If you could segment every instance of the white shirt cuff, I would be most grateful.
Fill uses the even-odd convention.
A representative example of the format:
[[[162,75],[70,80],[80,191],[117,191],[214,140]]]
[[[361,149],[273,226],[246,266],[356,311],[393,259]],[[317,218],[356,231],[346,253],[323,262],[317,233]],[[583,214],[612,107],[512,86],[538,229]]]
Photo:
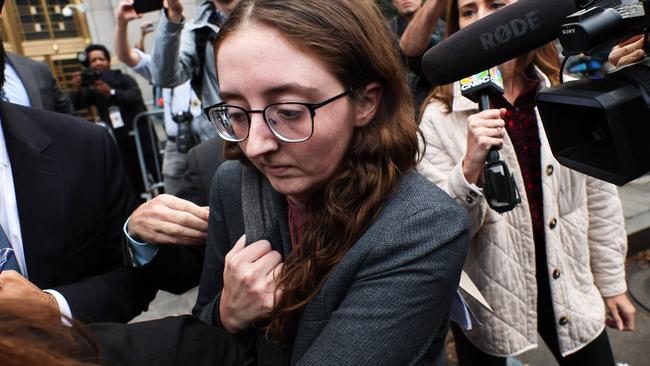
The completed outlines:
[[[59,310],[62,315],[61,320],[64,325],[68,326],[72,326],[69,320],[73,318],[72,317],[71,310],[67,301],[62,294],[55,290],[47,289],[43,291],[52,295],[55,299],[59,308]]]

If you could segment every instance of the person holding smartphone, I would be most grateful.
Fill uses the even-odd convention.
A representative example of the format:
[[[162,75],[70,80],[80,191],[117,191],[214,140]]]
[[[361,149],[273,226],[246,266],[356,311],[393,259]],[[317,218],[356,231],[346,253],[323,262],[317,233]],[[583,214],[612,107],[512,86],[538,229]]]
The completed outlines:
[[[212,105],[220,102],[218,83],[214,63],[214,55],[213,42],[216,38],[220,28],[240,0],[210,0],[204,1],[198,6],[196,19],[185,28],[184,6],[182,0],[167,0],[167,7],[162,14],[158,28],[153,55],[154,67],[153,76],[154,82],[162,87],[171,88],[190,80],[193,88],[205,105]]]

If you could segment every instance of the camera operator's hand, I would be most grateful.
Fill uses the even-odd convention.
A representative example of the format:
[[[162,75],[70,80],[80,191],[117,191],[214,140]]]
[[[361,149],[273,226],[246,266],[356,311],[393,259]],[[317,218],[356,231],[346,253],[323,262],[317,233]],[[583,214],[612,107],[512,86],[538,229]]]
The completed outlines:
[[[173,22],[180,22],[183,18],[183,5],[182,0],[166,0],[167,15],[168,19]]]
[[[95,80],[91,86],[91,91],[92,89],[95,93],[103,95],[107,97],[111,96],[111,87],[105,82],[101,80]]]
[[[219,306],[219,314],[221,322],[225,330],[233,334],[249,328],[257,321],[267,316],[274,308],[275,300],[282,296],[282,291],[277,288],[277,282],[283,266],[281,253],[273,250],[271,244],[266,240],[261,240],[245,246],[245,235],[243,235],[225,257],[223,277],[223,288],[221,294]]]
[[[132,3],[133,5],[133,0],[122,0],[118,5],[116,16],[116,21],[118,25],[122,26],[126,26],[132,20],[141,18],[143,14],[137,14],[134,9]]]
[[[81,78],[81,72],[74,72],[72,75],[72,82],[76,91],[79,91],[81,88],[82,79]]]
[[[643,35],[637,35],[621,43],[613,48],[609,55],[609,60],[615,67],[619,67],[637,62],[641,60],[645,57],[645,52],[643,49]]]
[[[204,207],[200,207],[189,201],[167,194],[162,194],[139,206],[132,214],[128,226],[128,234],[148,243],[159,244],[198,245],[204,244],[207,236],[209,209]]]
[[[501,146],[503,143],[503,137],[505,134],[505,122],[503,119],[507,110],[503,109],[495,109],[485,110],[473,115],[468,118],[467,149],[463,162],[463,172],[466,178],[469,183],[477,184],[483,169],[487,155],[492,147]]]

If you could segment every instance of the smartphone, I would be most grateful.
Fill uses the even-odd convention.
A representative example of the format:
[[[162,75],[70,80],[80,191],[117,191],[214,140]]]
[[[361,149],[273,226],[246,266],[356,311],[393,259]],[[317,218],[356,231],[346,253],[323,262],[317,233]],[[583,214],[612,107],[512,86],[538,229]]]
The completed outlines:
[[[137,14],[141,14],[154,11],[159,10],[163,8],[163,0],[133,0],[133,7]]]

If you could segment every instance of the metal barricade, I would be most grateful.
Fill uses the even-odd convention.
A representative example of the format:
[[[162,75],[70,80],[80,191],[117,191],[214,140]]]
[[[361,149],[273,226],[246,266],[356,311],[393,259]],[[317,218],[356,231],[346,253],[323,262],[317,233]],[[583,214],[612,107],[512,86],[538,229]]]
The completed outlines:
[[[166,142],[166,136],[164,132],[164,122],[163,111],[142,112],[134,118],[132,133],[135,139],[139,165],[142,175],[145,191],[141,195],[142,199],[149,200],[164,190],[164,181],[161,166],[161,162],[164,151],[164,145]],[[152,165],[148,165],[146,161],[147,157],[151,157]],[[148,138],[150,145],[145,147],[144,139]],[[145,152],[147,148],[151,149],[151,156]],[[142,131],[148,131],[147,136],[143,136]]]

